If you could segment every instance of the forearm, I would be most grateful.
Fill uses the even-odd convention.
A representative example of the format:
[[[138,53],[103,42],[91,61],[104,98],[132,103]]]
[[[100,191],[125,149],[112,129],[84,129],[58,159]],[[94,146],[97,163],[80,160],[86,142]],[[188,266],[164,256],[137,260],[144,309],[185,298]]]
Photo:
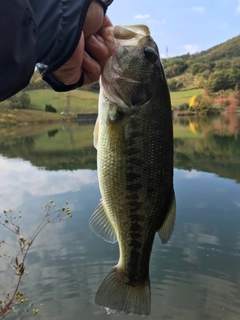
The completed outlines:
[[[44,80],[48,82],[52,86],[54,90],[60,91],[64,91],[72,89],[71,86],[65,86],[54,78],[53,72],[61,67],[72,55],[78,44],[87,12],[92,0],[70,0],[66,1],[56,0],[30,0],[31,5],[34,13],[34,18],[38,27],[38,41],[37,46],[38,64],[37,66]]]
[[[65,91],[70,90],[81,85],[81,79],[73,85],[68,86],[56,80],[53,75],[53,72],[63,66],[73,54],[78,45],[82,31],[87,12],[92,0],[12,0],[10,1],[2,1],[0,5],[0,31],[1,37],[0,60],[0,101],[5,100],[28,85],[36,63],[38,63],[39,69],[43,78],[57,91]],[[113,0],[97,0],[102,4],[104,11]]]
[[[29,81],[34,70],[35,64],[37,62],[36,45],[36,41],[37,37],[35,24],[32,17],[32,11],[28,4],[28,1],[20,0],[13,0],[9,1],[1,1],[0,10],[0,32],[1,36],[0,57],[0,102],[8,98],[28,85]]]
[[[35,14],[35,20],[39,30],[39,38],[37,47],[38,57],[38,64],[37,66],[44,80],[50,84],[55,91],[67,91],[79,87],[83,84],[83,74],[74,84],[68,85],[64,84],[56,79],[56,75],[55,71],[64,65],[72,57],[80,43],[79,43],[88,11],[89,7],[93,0],[50,0],[30,0],[31,5]],[[113,0],[97,0],[102,6],[105,14],[107,7]],[[79,70],[81,66],[79,63]]]

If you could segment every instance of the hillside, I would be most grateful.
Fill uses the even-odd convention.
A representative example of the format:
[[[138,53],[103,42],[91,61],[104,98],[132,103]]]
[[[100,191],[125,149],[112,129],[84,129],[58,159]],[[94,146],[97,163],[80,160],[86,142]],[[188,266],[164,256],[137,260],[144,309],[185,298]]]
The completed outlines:
[[[224,59],[228,59],[239,58],[240,56],[240,35],[237,36],[225,42],[215,46],[207,50],[194,54],[190,56],[190,59],[194,61],[204,61],[211,62],[220,60]]]
[[[215,46],[207,50],[194,54],[187,54],[167,59],[163,59],[163,63],[168,81],[169,85],[171,91],[202,88],[206,88],[213,92],[217,92],[221,90],[235,89],[236,85],[240,87],[240,35],[239,35],[221,44]]]

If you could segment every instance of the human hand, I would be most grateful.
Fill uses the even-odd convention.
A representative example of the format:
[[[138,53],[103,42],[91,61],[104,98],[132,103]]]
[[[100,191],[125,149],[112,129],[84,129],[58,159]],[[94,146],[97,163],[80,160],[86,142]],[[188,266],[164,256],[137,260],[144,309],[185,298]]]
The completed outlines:
[[[61,67],[53,73],[56,79],[66,85],[74,84],[78,82],[83,71],[84,75],[84,85],[86,85],[98,81],[107,60],[111,55],[111,53],[105,44],[103,38],[98,34],[102,28],[113,25],[112,24],[108,17],[104,16],[103,9],[97,1],[93,1],[88,10],[83,29],[78,45],[70,59]]]

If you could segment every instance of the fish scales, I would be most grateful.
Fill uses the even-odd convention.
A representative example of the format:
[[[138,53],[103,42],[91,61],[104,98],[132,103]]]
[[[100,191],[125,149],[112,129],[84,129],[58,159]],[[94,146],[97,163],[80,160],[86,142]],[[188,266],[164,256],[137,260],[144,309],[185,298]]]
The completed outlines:
[[[137,266],[141,266],[142,269],[148,271],[149,259],[154,236],[163,221],[159,221],[159,215],[156,216],[156,211],[162,211],[162,220],[164,220],[167,211],[163,204],[167,201],[159,196],[162,186],[159,182],[159,178],[167,184],[171,184],[171,176],[168,177],[162,169],[162,155],[159,151],[159,144],[161,144],[162,152],[166,154],[169,152],[169,146],[161,143],[161,136],[165,134],[161,129],[161,119],[165,119],[159,111],[152,108],[141,108],[131,117],[126,117],[118,121],[119,131],[116,136],[116,123],[112,126],[103,125],[102,132],[99,143],[103,147],[99,150],[98,161],[99,178],[101,189],[101,193],[106,205],[106,210],[109,215],[117,234],[119,245],[122,250],[120,258],[120,264],[123,264],[126,271],[126,262],[128,263],[129,279],[131,282],[131,268],[135,272]],[[106,108],[106,114],[100,115],[100,125],[108,122],[108,113]],[[131,245],[136,238],[143,239],[142,241],[138,241],[138,247]],[[149,123],[141,121],[143,119],[149,119]],[[138,259],[136,260],[135,250],[138,254]],[[141,278],[141,271],[140,269],[138,277]],[[114,144],[114,152],[110,151]],[[134,147],[134,154],[130,151]],[[148,128],[151,122],[151,129]]]
[[[150,313],[150,299],[149,264],[152,247],[155,235],[164,225],[170,211],[173,218],[168,226],[169,230],[164,229],[164,237],[169,238],[172,231],[175,217],[174,207],[173,174],[173,143],[171,104],[168,89],[161,63],[159,59],[155,63],[153,88],[146,89],[146,83],[139,83],[131,89],[131,80],[126,92],[132,96],[130,110],[126,110],[119,105],[117,101],[112,101],[104,89],[104,80],[101,85],[103,89],[100,94],[98,123],[97,160],[99,182],[105,216],[101,226],[95,226],[94,222],[101,218],[94,218],[99,212],[94,213],[90,226],[96,233],[106,239],[104,232],[104,226],[108,226],[116,236],[119,246],[120,255],[118,264],[110,273],[98,290],[95,302],[105,308],[109,313],[116,312],[134,313],[142,315]],[[131,66],[139,66],[139,59],[136,55],[131,61]],[[146,46],[153,43],[152,39],[146,36]],[[148,82],[147,69],[145,65],[143,69]],[[125,96],[120,92],[118,96],[120,100]],[[143,99],[145,90],[148,99]],[[138,97],[138,92],[143,92],[140,99]],[[124,76],[120,87],[124,87]],[[140,71],[133,68],[133,74]],[[99,232],[99,228],[103,228],[103,230]]]

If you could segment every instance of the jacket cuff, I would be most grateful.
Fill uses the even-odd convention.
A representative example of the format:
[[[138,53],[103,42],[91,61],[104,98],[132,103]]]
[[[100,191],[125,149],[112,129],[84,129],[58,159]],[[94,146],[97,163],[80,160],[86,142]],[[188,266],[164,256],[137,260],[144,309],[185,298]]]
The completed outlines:
[[[112,0],[96,0],[101,4],[102,8],[103,6],[104,14],[106,14],[107,9],[109,5],[114,1]]]
[[[78,82],[74,84],[68,85],[66,85],[56,79],[46,66],[42,64],[38,63],[37,65],[38,71],[39,71],[41,75],[43,80],[47,82],[52,88],[55,91],[60,92],[64,92],[68,91],[73,90],[82,86],[84,82],[84,72],[82,72],[81,76]]]

